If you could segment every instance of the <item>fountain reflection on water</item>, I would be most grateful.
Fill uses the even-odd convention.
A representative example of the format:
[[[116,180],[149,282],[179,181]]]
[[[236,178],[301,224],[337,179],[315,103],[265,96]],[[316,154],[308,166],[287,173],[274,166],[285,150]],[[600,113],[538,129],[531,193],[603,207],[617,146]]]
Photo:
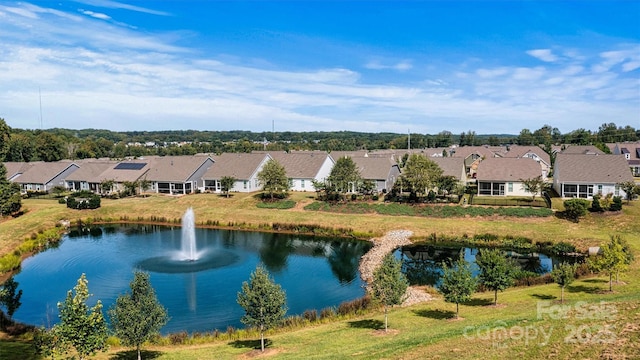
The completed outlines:
[[[235,252],[223,249],[210,249],[206,248],[198,251],[195,230],[195,216],[192,208],[188,208],[182,218],[181,245],[180,250],[172,251],[169,255],[149,258],[138,262],[137,267],[143,270],[161,273],[193,273],[215,268],[224,267],[235,263],[240,260],[240,256]]]

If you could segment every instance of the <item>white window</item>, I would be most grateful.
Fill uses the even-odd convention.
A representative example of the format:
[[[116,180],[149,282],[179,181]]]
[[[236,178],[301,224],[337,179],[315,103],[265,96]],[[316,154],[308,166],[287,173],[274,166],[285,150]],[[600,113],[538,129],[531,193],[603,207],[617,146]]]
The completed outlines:
[[[510,182],[508,184],[508,192],[511,193],[513,192],[513,184],[514,183]]]

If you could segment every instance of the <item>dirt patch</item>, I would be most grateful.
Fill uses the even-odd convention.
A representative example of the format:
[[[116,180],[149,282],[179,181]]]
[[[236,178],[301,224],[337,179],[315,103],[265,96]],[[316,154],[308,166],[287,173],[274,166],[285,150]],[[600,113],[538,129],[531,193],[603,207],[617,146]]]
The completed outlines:
[[[243,354],[240,358],[243,359],[249,359],[258,358],[269,357],[274,356],[281,353],[283,351],[279,349],[268,348],[263,352],[259,349],[255,349]]]
[[[396,329],[387,329],[387,331],[386,331],[383,329],[377,329],[379,330],[375,330],[371,333],[375,336],[390,336],[399,334],[400,331]]]
[[[462,317],[458,317],[456,318],[455,316],[451,318],[449,318],[445,321],[452,322],[462,321],[466,319]]]

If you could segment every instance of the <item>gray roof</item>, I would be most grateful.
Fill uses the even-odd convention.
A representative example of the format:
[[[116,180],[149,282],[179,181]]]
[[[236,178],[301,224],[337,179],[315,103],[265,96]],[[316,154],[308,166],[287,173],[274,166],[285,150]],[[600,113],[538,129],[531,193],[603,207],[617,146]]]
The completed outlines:
[[[96,182],[100,183],[106,180],[112,180],[116,182],[134,182],[142,178],[149,170],[150,166],[149,164],[151,160],[149,159],[133,159],[120,162],[114,164],[105,171],[96,177],[95,180]],[[117,166],[124,163],[141,163],[145,164],[142,168],[138,169],[122,169]]]
[[[228,176],[233,177],[238,180],[246,180],[251,178],[265,158],[271,158],[267,153],[223,153],[213,157],[214,163],[203,176],[203,179],[209,180],[220,179],[223,177]]]
[[[561,153],[557,155],[554,170],[554,177],[560,182],[606,183],[618,183],[634,180],[629,168],[627,161],[623,155],[607,155],[565,154]]]
[[[6,175],[8,180],[9,179],[10,179],[17,175],[23,174],[26,171],[33,166],[34,163],[22,162],[5,162],[4,164],[7,171]]]
[[[605,154],[604,152],[595,146],[591,145],[568,145],[565,149],[560,152],[563,154],[576,154],[601,155]]]
[[[99,183],[105,179],[101,179],[100,175],[114,166],[119,162],[115,161],[107,161],[95,160],[91,162],[86,161],[79,164],[80,168],[75,171],[71,174],[64,180],[69,181],[84,181],[90,183]]]
[[[544,162],[550,166],[551,164],[550,156],[543,149],[538,146],[527,146],[511,145],[506,153],[503,154],[503,157],[512,158],[519,158],[523,157],[527,154],[534,154],[541,158]]]
[[[148,181],[186,182],[207,160],[212,159],[207,155],[193,155],[191,156],[170,156],[154,157],[150,159],[151,161],[149,172],[145,176]]]
[[[463,180],[461,177],[465,172],[464,158],[446,157],[429,157],[429,159],[437,164],[443,171],[443,176],[452,176],[459,180]]]
[[[17,183],[28,184],[46,184],[48,183],[68,168],[73,166],[78,167],[74,162],[36,162],[30,163],[31,165],[25,172],[13,181]]]
[[[473,154],[478,154],[486,159],[496,157],[496,153],[500,153],[504,151],[504,148],[500,147],[480,146],[463,146],[461,147],[457,147],[453,149],[453,153],[450,157],[459,157],[466,158]]]
[[[362,178],[368,180],[387,180],[393,166],[398,166],[396,162],[393,159],[385,157],[353,157],[352,159],[359,170]]]
[[[530,158],[485,158],[478,166],[476,178],[480,181],[511,181],[516,182],[522,179],[528,179],[537,177],[542,175],[540,165],[534,160]]]
[[[288,178],[299,179],[314,179],[320,171],[322,166],[329,156],[327,152],[321,152],[311,151],[309,152],[293,152],[289,153],[283,152],[269,152],[269,155],[281,165],[284,167]]]

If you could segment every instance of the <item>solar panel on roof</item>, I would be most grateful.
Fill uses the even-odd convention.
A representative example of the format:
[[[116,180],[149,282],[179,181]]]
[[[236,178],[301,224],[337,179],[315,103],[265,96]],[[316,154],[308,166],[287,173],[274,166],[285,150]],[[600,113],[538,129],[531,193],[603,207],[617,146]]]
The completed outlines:
[[[146,163],[120,163],[114,167],[114,169],[121,170],[140,170],[146,166]]]

